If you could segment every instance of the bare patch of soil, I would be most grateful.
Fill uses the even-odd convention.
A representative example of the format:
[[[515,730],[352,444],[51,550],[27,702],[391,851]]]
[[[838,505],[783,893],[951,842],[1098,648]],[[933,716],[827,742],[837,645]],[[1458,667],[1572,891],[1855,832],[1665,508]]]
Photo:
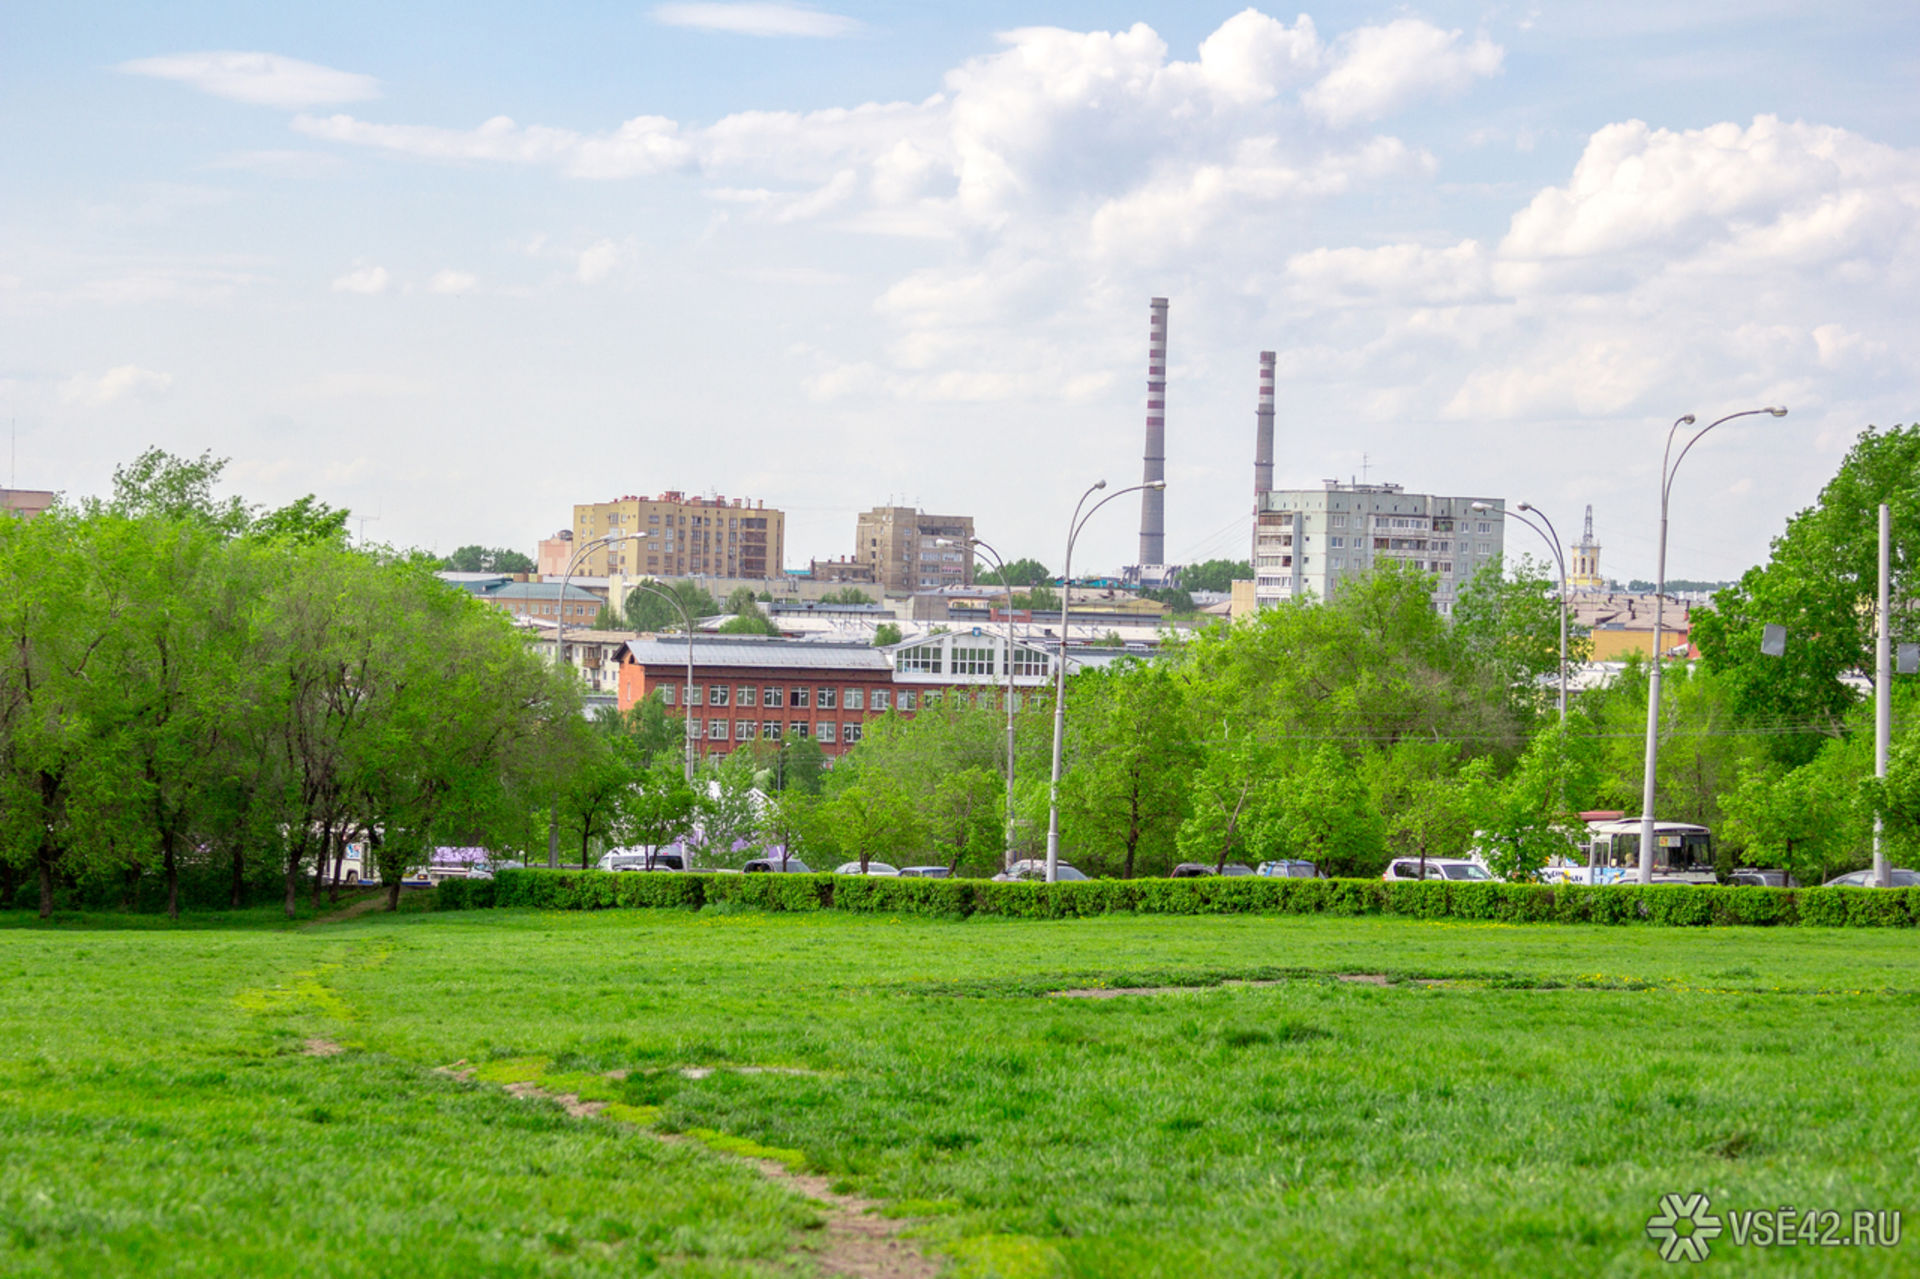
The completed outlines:
[[[303,1053],[308,1056],[327,1057],[337,1055],[344,1051],[341,1045],[336,1042],[322,1038],[309,1038],[304,1041],[303,1048]]]
[[[1206,985],[1136,987],[1101,987],[1058,990],[1046,992],[1048,998],[1108,999],[1125,996],[1146,995],[1158,995],[1205,992],[1228,988],[1269,987],[1283,984],[1282,980],[1229,980],[1221,983]]]
[[[781,1182],[824,1209],[823,1247],[804,1250],[823,1275],[841,1279],[937,1279],[941,1266],[899,1236],[916,1223],[911,1219],[878,1216],[878,1202],[836,1192],[828,1177],[794,1171],[777,1160],[740,1157],[770,1181]],[[553,1093],[527,1081],[505,1084],[505,1091],[516,1098],[543,1098],[559,1102],[571,1116],[584,1118],[597,1115],[608,1103],[582,1100],[576,1095]],[[473,1068],[464,1060],[434,1069],[436,1074],[471,1081]],[[797,1068],[743,1067],[731,1068],[742,1073],[814,1074]],[[677,1134],[651,1133],[654,1140],[677,1145],[693,1144],[690,1138]],[[678,1072],[695,1080],[713,1073],[714,1068],[687,1067]],[[614,1071],[607,1077],[624,1078],[628,1072]]]
[[[314,918],[301,926],[304,930],[324,925],[338,923],[367,914],[384,907],[386,900],[385,893],[375,893],[354,902],[340,910]]]

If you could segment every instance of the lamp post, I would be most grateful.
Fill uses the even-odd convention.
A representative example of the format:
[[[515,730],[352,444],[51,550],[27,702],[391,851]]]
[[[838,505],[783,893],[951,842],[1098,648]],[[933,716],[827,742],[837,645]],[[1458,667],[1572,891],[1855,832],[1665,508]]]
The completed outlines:
[[[1722,417],[1693,433],[1675,457],[1672,444],[1680,427],[1693,425],[1697,419],[1691,414],[1682,416],[1670,427],[1663,455],[1660,494],[1660,524],[1657,548],[1657,571],[1653,638],[1653,656],[1648,694],[1648,716],[1645,746],[1640,844],[1638,852],[1638,882],[1643,885],[1652,883],[1655,831],[1656,777],[1662,670],[1664,578],[1671,486],[1678,467],[1695,443],[1717,426],[1740,417],[1764,414],[1782,418],[1789,411],[1782,406],[1740,411]]]
[[[1064,732],[1064,695],[1071,588],[1071,560],[1074,545],[1082,528],[1101,507],[1119,497],[1137,491],[1165,489],[1165,480],[1154,480],[1110,493],[1081,514],[1087,499],[1107,486],[1103,478],[1085,491],[1077,503],[1070,523],[1063,564],[1059,655],[1055,675],[1055,692],[1046,866],[1046,881],[1050,883],[1057,881],[1059,834],[1059,785],[1061,773]]]
[[[1518,512],[1531,512],[1547,525],[1545,530],[1521,514],[1495,508],[1489,502],[1471,502],[1471,510],[1483,513],[1494,512],[1505,518],[1516,519],[1543,537],[1553,552],[1559,572],[1559,652],[1557,709],[1559,722],[1564,729],[1567,710],[1566,682],[1567,678],[1568,614],[1567,576],[1565,559],[1558,541],[1557,532],[1548,517],[1536,507],[1524,501],[1518,504]]]
[[[695,772],[695,759],[691,702],[694,662],[693,638],[694,632],[690,613],[678,597],[654,584],[645,581],[633,583],[630,589],[644,590],[667,600],[682,615],[687,635],[687,648],[683,702],[684,752],[684,772],[690,786]],[[647,532],[611,534],[584,544],[571,557],[562,582],[561,601],[561,622],[556,634],[556,657],[564,662],[565,596],[572,573],[580,558],[598,545],[608,545],[624,541],[638,541],[652,534]]]
[[[1007,597],[1007,621],[1004,659],[1005,671],[1006,750],[1005,845],[1002,870],[1010,871],[1014,862],[1015,840],[1014,806],[1015,802],[1014,774],[1016,753],[1013,668],[1014,646],[1014,600],[1013,585],[1002,557],[985,541],[976,537],[967,539],[968,549],[984,551],[1000,574]]]

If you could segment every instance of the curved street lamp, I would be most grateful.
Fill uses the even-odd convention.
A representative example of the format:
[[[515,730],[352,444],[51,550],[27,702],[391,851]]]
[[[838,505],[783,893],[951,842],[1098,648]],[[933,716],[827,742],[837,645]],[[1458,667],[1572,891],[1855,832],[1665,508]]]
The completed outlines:
[[[1005,674],[1006,751],[1005,844],[1003,858],[1003,870],[1011,870],[1014,861],[1015,839],[1014,807],[1015,803],[1014,771],[1016,754],[1013,667],[1014,645],[1014,591],[1004,560],[992,546],[976,536],[963,539],[936,539],[936,545],[965,547],[971,555],[974,550],[984,551],[1000,574],[1007,597],[1007,624],[1004,656]]]
[[[1653,638],[1653,655],[1648,696],[1648,716],[1645,747],[1640,844],[1638,852],[1638,882],[1643,885],[1652,883],[1655,828],[1656,778],[1663,650],[1663,612],[1666,550],[1671,487],[1678,467],[1692,447],[1706,434],[1723,423],[1745,416],[1765,414],[1783,418],[1789,411],[1784,407],[1767,407],[1728,414],[1695,431],[1675,457],[1672,452],[1677,431],[1696,422],[1692,414],[1681,416],[1670,428],[1663,456],[1660,495],[1660,526],[1657,554],[1657,570]]]
[[[1064,689],[1067,658],[1068,626],[1071,592],[1071,560],[1074,545],[1082,528],[1101,507],[1121,496],[1138,491],[1165,489],[1165,480],[1156,480],[1132,486],[1110,493],[1081,514],[1087,499],[1107,485],[1102,478],[1082,494],[1070,522],[1063,567],[1059,653],[1055,676],[1055,693],[1046,867],[1046,881],[1050,883],[1057,881],[1059,834],[1059,814],[1058,795],[1062,764],[1065,704]]]
[[[1567,709],[1568,598],[1566,562],[1558,541],[1557,532],[1550,520],[1539,508],[1523,501],[1518,504],[1517,512],[1532,512],[1547,526],[1543,529],[1522,514],[1493,507],[1491,503],[1477,501],[1470,504],[1472,511],[1483,513],[1497,513],[1503,518],[1516,519],[1544,538],[1553,554],[1559,571],[1559,628],[1558,717],[1561,726],[1565,725]]]
[[[686,781],[691,785],[695,774],[694,725],[691,716],[691,693],[693,685],[694,653],[693,645],[694,631],[690,612],[676,595],[650,582],[633,582],[628,589],[643,590],[667,600],[682,615],[687,635],[685,689],[682,706],[685,747],[684,769]],[[556,658],[565,662],[565,597],[570,578],[580,558],[596,547],[627,541],[639,541],[651,535],[650,531],[612,534],[583,544],[571,557],[562,581],[561,602],[561,621],[556,633]]]

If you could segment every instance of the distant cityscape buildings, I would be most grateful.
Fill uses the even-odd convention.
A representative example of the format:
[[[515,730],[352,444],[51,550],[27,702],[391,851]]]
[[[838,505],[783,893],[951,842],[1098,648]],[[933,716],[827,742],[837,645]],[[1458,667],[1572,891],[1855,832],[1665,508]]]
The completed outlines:
[[[1327,479],[1319,489],[1280,489],[1257,494],[1252,549],[1255,601],[1260,608],[1299,598],[1331,600],[1344,580],[1392,559],[1437,577],[1432,599],[1438,612],[1450,616],[1459,590],[1481,567],[1504,552],[1503,500],[1408,493],[1400,484],[1343,483]],[[1477,513],[1471,506],[1480,501],[1494,509]]]
[[[57,498],[53,491],[22,489],[0,488],[0,510],[21,519],[33,519],[51,507]]]
[[[586,552],[574,567],[575,574],[594,577],[691,576],[764,580],[781,575],[785,560],[785,513],[745,498],[691,496],[671,490],[656,497],[626,496],[601,503],[576,504],[570,537],[575,549],[612,534],[637,535],[637,540],[618,541]]]
[[[933,515],[904,506],[874,507],[857,517],[854,561],[866,564],[876,585],[886,592],[903,593],[973,584],[972,516]]]

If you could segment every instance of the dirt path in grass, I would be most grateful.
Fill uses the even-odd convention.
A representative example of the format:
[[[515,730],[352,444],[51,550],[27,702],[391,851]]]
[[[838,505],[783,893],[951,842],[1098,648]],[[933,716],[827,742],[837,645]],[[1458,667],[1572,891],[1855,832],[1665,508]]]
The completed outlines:
[[[384,907],[386,900],[385,893],[376,893],[353,903],[337,911],[311,919],[301,926],[302,930],[345,921],[367,914]]]
[[[783,1184],[823,1208],[825,1246],[818,1249],[795,1249],[793,1256],[814,1260],[821,1274],[836,1279],[936,1279],[942,1267],[900,1237],[915,1221],[878,1215],[879,1202],[836,1192],[827,1176],[796,1172],[777,1160],[726,1154],[701,1145],[702,1150],[749,1165],[770,1181]],[[569,1093],[553,1092],[528,1081],[505,1084],[504,1088],[512,1097],[552,1100],[577,1119],[597,1116],[608,1104]],[[682,1134],[647,1133],[662,1144],[688,1146],[701,1144]],[[474,1073],[461,1061],[436,1072],[471,1082]]]

